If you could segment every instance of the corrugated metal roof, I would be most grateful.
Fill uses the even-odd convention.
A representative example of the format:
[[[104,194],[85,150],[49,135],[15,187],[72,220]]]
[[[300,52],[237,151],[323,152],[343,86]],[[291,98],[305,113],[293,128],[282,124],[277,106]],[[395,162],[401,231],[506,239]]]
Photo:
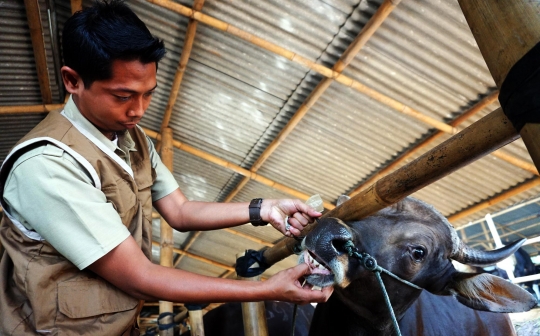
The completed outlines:
[[[235,165],[249,170],[324,77],[308,68],[213,27],[199,23],[192,51],[170,122],[176,140]],[[408,0],[401,3],[390,15],[344,71],[345,75],[438,121],[448,122],[459,116],[487,95],[495,91],[496,87],[456,0]],[[334,202],[339,195],[350,192],[436,131],[433,127],[401,113],[352,88],[333,82],[256,173],[306,194],[320,194],[326,202]],[[331,68],[378,9],[382,0],[320,1],[316,0],[230,1],[206,0],[202,12],[325,66]],[[487,200],[533,178],[533,174],[493,156],[488,156],[417,192],[413,195],[432,204],[447,217]],[[42,104],[30,36],[23,2],[15,0],[0,1],[0,107]],[[159,131],[185,40],[188,18],[143,0],[133,0],[128,3],[156,35],[165,41],[167,52],[158,69],[158,88],[140,125],[154,131]],[[223,201],[244,177],[232,170],[176,148],[174,152],[174,175],[189,200]],[[263,244],[223,231],[202,233],[194,242],[188,252],[232,267],[237,253],[249,248],[260,249]],[[44,114],[0,114],[0,161],[14,143],[43,118]],[[55,18],[59,33],[71,12],[69,0],[39,1],[43,25],[47,27],[49,15]],[[256,197],[275,198],[290,197],[285,193],[251,179],[232,200],[244,202]],[[538,186],[458,220],[453,224],[462,225],[540,193]],[[185,256],[177,267],[212,276],[224,275],[223,269]],[[63,101],[56,80],[51,34],[48,29],[44,32],[53,98],[56,103]],[[248,225],[234,228],[239,232],[267,242],[275,242],[281,235],[270,227],[256,228]],[[531,159],[522,141],[518,140],[503,149],[506,153],[530,163]],[[499,107],[496,101],[458,127],[465,127]],[[293,256],[266,271],[267,276],[294,264]],[[190,234],[175,234],[176,248],[183,248]],[[408,162],[450,137],[445,135],[410,158]],[[539,231],[534,221],[522,233],[536,236]],[[154,222],[154,238],[159,236],[158,224]],[[193,1],[179,1],[190,8]],[[527,250],[537,255],[534,245]]]

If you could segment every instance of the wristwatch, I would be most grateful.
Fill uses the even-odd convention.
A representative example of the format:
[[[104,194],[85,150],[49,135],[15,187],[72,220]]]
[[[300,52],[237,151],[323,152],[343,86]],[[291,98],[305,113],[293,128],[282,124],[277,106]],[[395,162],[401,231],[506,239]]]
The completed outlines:
[[[261,198],[252,199],[249,205],[249,213],[250,221],[253,226],[263,226],[268,224],[268,222],[263,221],[260,215],[261,207],[263,199]]]

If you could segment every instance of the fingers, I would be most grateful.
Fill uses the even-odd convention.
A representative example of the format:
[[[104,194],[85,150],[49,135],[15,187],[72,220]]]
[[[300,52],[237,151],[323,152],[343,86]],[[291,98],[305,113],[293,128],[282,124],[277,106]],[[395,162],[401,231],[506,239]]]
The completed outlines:
[[[265,220],[271,223],[278,230],[288,237],[296,236],[300,236],[303,229],[308,225],[314,222],[314,220],[322,215],[321,213],[315,210],[298,199],[271,199],[267,200],[264,200],[261,210],[261,217]]]
[[[310,223],[313,222],[314,218],[319,218],[322,214],[314,209],[308,205],[304,203],[299,200],[294,200],[294,203],[298,213],[304,214]]]
[[[321,289],[313,289],[313,286],[305,283],[305,277],[311,273],[307,264],[303,263],[278,273],[266,282],[274,287],[273,291],[281,293],[279,300],[287,301],[299,304],[306,304],[312,302],[326,302],[334,290],[332,286]]]

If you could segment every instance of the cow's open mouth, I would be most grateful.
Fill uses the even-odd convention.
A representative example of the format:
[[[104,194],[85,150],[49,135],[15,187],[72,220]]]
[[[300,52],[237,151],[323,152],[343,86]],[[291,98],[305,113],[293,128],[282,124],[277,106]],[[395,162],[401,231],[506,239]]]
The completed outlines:
[[[306,249],[303,254],[303,261],[310,267],[311,274],[306,277],[307,282],[314,286],[324,287],[332,285],[334,282],[334,275],[330,267],[322,260],[316,256],[313,252]]]

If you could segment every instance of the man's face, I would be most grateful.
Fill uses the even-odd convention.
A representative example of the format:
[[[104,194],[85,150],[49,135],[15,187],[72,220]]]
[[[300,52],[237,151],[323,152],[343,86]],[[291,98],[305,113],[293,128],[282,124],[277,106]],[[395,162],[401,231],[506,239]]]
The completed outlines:
[[[152,95],[157,85],[156,74],[156,66],[154,62],[144,64],[137,60],[131,61],[115,60],[112,65],[112,78],[107,80],[96,80],[87,88],[79,89],[73,96],[74,101],[82,114],[99,129],[105,134],[134,128],[144,114],[150,103]]]

